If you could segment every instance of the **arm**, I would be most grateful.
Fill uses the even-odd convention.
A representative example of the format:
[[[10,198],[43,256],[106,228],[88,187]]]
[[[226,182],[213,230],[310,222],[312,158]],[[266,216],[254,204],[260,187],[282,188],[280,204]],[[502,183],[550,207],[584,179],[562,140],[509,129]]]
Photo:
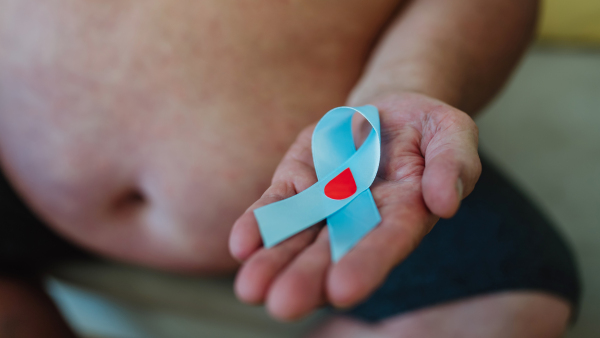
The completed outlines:
[[[378,176],[371,189],[382,218],[381,222],[335,265],[330,263],[327,228],[312,227],[270,249],[264,249],[252,210],[300,192],[316,182],[310,148],[313,125],[302,132],[279,165],[269,189],[234,225],[230,239],[230,247],[233,255],[244,263],[236,279],[236,292],[239,298],[250,303],[266,303],[269,310],[276,318],[293,319],[306,315],[325,302],[341,308],[354,306],[374,291],[385,279],[391,270],[410,254],[441,217],[450,218],[456,213],[462,199],[472,191],[479,177],[481,166],[477,150],[478,131],[473,119],[461,110],[473,114],[491,98],[506,79],[531,37],[535,21],[537,3],[532,0],[415,0],[410,2],[393,22],[375,50],[362,78],[349,99],[348,105],[373,104],[379,108],[382,134],[382,153]]]
[[[56,307],[38,284],[34,282],[21,279],[0,276],[0,338],[32,338],[36,337],[59,338],[69,338],[75,336],[61,317]]]
[[[490,100],[505,81],[531,40],[536,22],[538,7],[538,0],[419,0],[410,2],[393,22],[376,49],[362,79],[355,88],[349,100],[349,105],[360,105],[371,101],[383,94],[406,92],[417,92],[443,101],[472,115]]]

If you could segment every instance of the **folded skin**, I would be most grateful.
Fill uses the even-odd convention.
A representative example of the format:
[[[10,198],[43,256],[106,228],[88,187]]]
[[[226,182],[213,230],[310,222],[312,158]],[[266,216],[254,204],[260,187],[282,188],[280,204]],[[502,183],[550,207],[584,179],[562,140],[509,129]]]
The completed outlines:
[[[284,319],[295,319],[307,314],[322,304],[327,302],[339,307],[351,306],[367,296],[383,281],[391,269],[407,256],[431,229],[439,217],[451,217],[457,210],[461,200],[471,192],[480,174],[481,166],[477,152],[478,134],[476,125],[466,113],[421,94],[406,93],[399,95],[389,95],[373,101],[380,111],[382,139],[382,158],[378,175],[372,187],[373,195],[382,217],[382,222],[337,263],[331,264],[327,227],[316,226],[269,249],[263,248],[253,209],[291,196],[304,190],[316,182],[310,140],[314,125],[305,129],[285,156],[274,174],[272,185],[265,193],[235,224],[230,239],[231,254],[245,262],[236,280],[236,292],[242,300],[252,303],[265,303],[274,316]]]

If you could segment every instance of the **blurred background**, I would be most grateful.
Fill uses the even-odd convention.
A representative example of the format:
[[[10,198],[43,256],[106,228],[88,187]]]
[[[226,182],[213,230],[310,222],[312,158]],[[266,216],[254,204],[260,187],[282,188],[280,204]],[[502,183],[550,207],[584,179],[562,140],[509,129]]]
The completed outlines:
[[[538,39],[503,92],[477,120],[480,129],[481,149],[522,187],[555,222],[572,246],[578,258],[584,285],[583,301],[578,321],[566,336],[570,338],[595,338],[600,334],[600,270],[597,263],[600,257],[600,0],[545,0]],[[103,338],[172,337],[298,337],[326,315],[318,313],[303,322],[283,325],[270,320],[261,308],[242,305],[233,296],[230,280],[202,280],[178,277],[109,263],[75,264],[56,267],[47,287],[71,323],[85,337]]]

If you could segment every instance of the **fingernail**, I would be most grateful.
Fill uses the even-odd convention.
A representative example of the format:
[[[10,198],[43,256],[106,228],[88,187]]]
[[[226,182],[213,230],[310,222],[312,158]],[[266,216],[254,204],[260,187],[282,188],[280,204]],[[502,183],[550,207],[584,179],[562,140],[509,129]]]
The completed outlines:
[[[459,201],[462,200],[463,196],[463,188],[464,190],[462,179],[459,177],[456,184],[457,194],[458,192]]]

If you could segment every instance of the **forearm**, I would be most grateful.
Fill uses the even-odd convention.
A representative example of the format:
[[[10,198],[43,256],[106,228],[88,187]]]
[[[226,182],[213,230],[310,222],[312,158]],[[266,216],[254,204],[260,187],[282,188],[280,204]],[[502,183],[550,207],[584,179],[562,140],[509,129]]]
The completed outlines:
[[[64,321],[61,317],[57,309],[50,299],[44,292],[41,287],[34,282],[0,276],[0,338],[26,338],[31,337],[64,338],[75,337]]]
[[[376,48],[361,80],[354,90],[349,100],[350,105],[365,104],[382,95],[408,91],[421,93],[439,99],[472,115],[489,101],[505,81],[529,43],[533,34],[537,13],[537,0],[415,0],[410,2],[392,23]]]

